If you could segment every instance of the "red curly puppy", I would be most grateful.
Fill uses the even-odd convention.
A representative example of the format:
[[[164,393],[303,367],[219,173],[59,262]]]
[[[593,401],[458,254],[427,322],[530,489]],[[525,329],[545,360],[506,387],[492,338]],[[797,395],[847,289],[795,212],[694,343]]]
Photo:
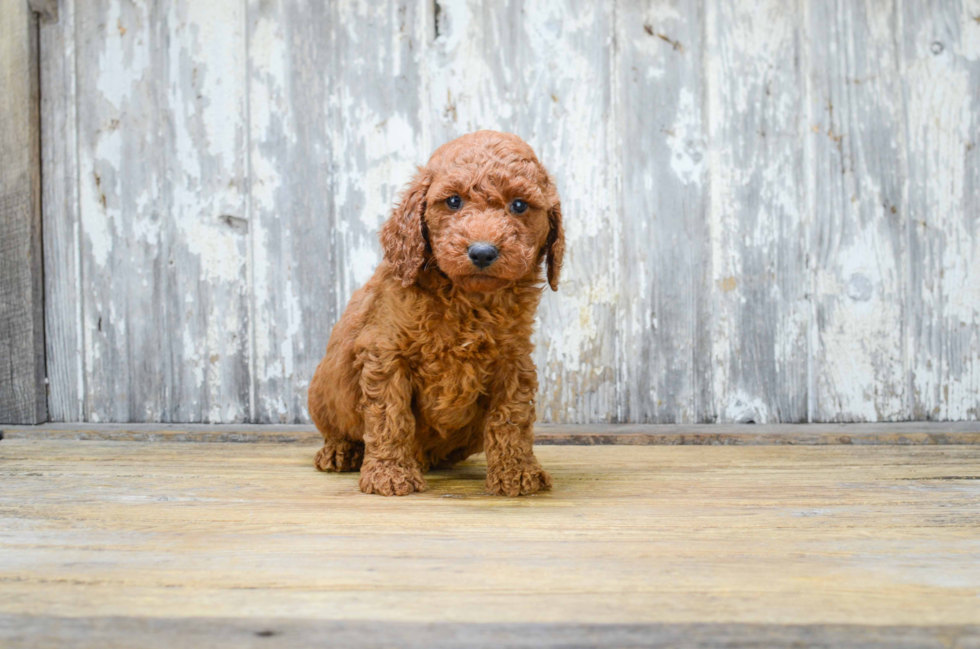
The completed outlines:
[[[416,175],[381,231],[384,259],[369,282],[355,293],[336,327],[309,387],[309,411],[325,442],[314,462],[320,471],[360,471],[360,487],[365,493],[404,495],[427,488],[423,475],[431,466],[445,467],[485,450],[488,464],[486,487],[490,493],[514,496],[534,493],[553,484],[532,453],[537,381],[530,339],[543,279],[540,265],[546,260],[548,284],[556,291],[565,245],[557,189],[531,148],[516,135],[481,130],[442,145]]]

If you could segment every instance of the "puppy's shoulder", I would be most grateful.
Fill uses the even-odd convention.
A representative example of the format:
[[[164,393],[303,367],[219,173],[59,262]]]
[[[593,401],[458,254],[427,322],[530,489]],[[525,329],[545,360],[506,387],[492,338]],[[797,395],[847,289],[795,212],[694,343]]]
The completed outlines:
[[[385,261],[381,263],[372,279],[355,293],[348,308],[356,310],[360,323],[357,347],[394,350],[404,346],[406,340],[417,334],[417,324],[425,321],[432,307],[431,296],[416,286],[405,287],[390,271]]]

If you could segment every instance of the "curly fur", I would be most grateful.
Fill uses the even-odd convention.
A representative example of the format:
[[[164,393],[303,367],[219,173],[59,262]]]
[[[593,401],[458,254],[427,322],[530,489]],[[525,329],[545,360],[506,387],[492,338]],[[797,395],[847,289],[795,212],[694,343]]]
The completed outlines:
[[[379,234],[385,256],[371,280],[356,292],[332,333],[326,352],[309,386],[309,413],[325,439],[314,465],[322,471],[360,471],[360,487],[365,493],[404,495],[427,488],[423,475],[430,467],[445,467],[485,450],[487,458],[487,491],[512,497],[550,488],[553,481],[536,460],[532,450],[537,380],[530,337],[542,286],[542,261],[547,268],[547,283],[556,291],[565,248],[561,209],[556,187],[530,147],[515,135],[481,130],[441,146],[418,172]],[[467,248],[476,241],[493,243],[500,250],[498,259],[483,271],[468,259]],[[529,203],[528,211],[518,216],[507,209],[517,197]],[[454,213],[444,201],[455,193],[463,198],[463,207]]]

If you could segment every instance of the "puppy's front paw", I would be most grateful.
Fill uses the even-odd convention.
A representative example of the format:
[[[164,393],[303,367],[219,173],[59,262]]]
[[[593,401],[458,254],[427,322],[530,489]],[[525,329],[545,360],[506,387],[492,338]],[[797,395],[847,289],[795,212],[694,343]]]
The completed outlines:
[[[388,461],[368,461],[362,466],[359,484],[360,488],[364,493],[388,496],[404,496],[416,491],[421,492],[426,490],[426,484],[421,472],[417,466],[408,466]]]
[[[544,490],[549,490],[553,484],[551,476],[546,472],[534,458],[499,467],[493,467],[488,469],[486,484],[486,489],[490,494],[511,496],[528,495]]]
[[[354,442],[347,440],[341,440],[331,439],[325,443],[315,456],[314,465],[319,471],[340,472],[355,471],[359,469],[363,460],[364,448],[363,442]]]

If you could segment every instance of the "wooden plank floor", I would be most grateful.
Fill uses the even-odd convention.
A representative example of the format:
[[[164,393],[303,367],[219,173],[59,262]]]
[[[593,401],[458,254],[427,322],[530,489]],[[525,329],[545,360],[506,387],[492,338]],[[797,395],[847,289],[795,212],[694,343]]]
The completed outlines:
[[[128,646],[134,634],[146,634],[141,646],[225,646],[295,646],[332,637],[334,646],[585,646],[608,643],[624,646],[715,646],[786,645],[807,641],[828,647],[850,639],[862,646],[980,646],[980,446],[545,446],[536,451],[556,480],[554,492],[515,500],[484,495],[482,457],[449,472],[429,474],[429,491],[398,500],[362,495],[355,474],[320,474],[311,467],[315,446],[293,444],[164,443],[6,439],[0,444],[0,646]]]

